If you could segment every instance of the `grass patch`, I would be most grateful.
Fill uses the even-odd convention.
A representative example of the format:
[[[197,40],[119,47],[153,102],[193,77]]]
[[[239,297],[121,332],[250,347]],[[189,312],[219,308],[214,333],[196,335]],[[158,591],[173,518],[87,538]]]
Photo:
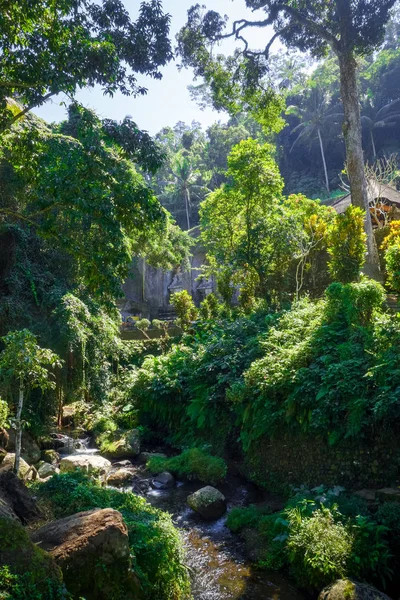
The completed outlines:
[[[221,458],[213,456],[198,448],[192,448],[181,453],[180,455],[169,458],[155,457],[150,459],[147,464],[149,471],[153,473],[159,473],[165,471],[170,472],[178,477],[191,480],[197,480],[207,484],[216,485],[222,481],[225,477],[227,472],[227,466],[224,460]]]

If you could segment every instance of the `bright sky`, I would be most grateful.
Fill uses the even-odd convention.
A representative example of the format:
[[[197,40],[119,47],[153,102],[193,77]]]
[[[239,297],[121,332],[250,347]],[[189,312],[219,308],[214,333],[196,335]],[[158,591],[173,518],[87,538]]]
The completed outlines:
[[[218,113],[210,109],[201,111],[190,97],[187,86],[193,83],[193,74],[187,70],[178,71],[176,64],[172,62],[162,70],[163,79],[158,81],[147,78],[140,79],[148,89],[148,94],[143,97],[133,98],[117,94],[112,98],[104,96],[100,88],[81,91],[77,97],[84,105],[95,110],[100,116],[120,120],[130,114],[139,127],[154,134],[167,125],[173,126],[178,121],[190,123],[194,120],[200,121],[205,127],[218,120],[226,121],[225,113]],[[233,20],[245,17],[254,19],[254,15],[245,6],[245,0],[204,0],[202,4],[221,13],[226,14]],[[163,0],[164,10],[171,15],[171,34],[175,46],[175,35],[186,22],[187,10],[197,0]],[[66,98],[59,96],[33,112],[48,121],[59,121],[65,118],[65,107],[59,104]],[[269,35],[265,30],[251,29],[248,34],[254,48],[264,47]],[[140,4],[140,0],[125,0],[125,5],[134,19]],[[230,41],[223,46],[224,51],[230,52],[234,44]]]

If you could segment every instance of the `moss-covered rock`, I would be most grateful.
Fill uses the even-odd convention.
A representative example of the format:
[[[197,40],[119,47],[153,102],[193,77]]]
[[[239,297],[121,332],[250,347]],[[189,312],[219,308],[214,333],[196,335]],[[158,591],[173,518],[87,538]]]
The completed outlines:
[[[60,455],[53,449],[46,449],[41,452],[41,459],[45,462],[50,464],[54,466],[58,465],[61,459]]]
[[[140,434],[138,430],[134,429],[129,431],[117,431],[104,433],[99,436],[98,441],[101,452],[109,458],[116,459],[137,457],[140,453]]]
[[[32,539],[49,552],[62,570],[67,587],[74,598],[84,597],[88,600],[136,600],[142,597],[139,583],[131,568],[130,552],[127,528],[120,512],[107,507],[107,509],[82,512],[53,522],[39,529],[33,534]]]
[[[14,467],[15,459],[15,453],[8,453],[0,464],[0,473],[5,472],[12,471]],[[24,479],[27,477],[30,467],[26,461],[21,457],[20,461],[19,472],[19,476]],[[29,479],[33,479],[33,470],[28,477]]]
[[[225,496],[218,490],[211,486],[206,486],[188,496],[187,501],[190,508],[200,514],[204,519],[213,520],[220,518],[226,511],[227,506]]]
[[[387,595],[370,585],[353,581],[348,579],[340,579],[323,590],[319,595],[318,600],[391,600]]]
[[[61,570],[50,555],[32,542],[23,526],[14,520],[6,518],[0,518],[0,563],[2,570],[0,577],[0,597],[9,595],[9,598],[13,598],[13,589],[17,585],[25,592],[25,596],[18,597],[39,598],[43,600],[52,600],[63,597],[63,582]],[[13,576],[9,578],[5,576],[7,572]]]

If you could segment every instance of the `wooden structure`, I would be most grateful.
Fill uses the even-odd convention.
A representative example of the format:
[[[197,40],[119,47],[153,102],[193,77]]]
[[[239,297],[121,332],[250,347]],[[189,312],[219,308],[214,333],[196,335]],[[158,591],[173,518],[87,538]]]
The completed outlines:
[[[369,180],[367,186],[372,221],[374,228],[380,228],[386,225],[389,220],[400,219],[400,192],[395,189],[392,185],[380,183],[376,180]],[[350,193],[335,201],[332,205],[336,212],[340,214],[345,212],[345,211],[351,203],[351,195]]]

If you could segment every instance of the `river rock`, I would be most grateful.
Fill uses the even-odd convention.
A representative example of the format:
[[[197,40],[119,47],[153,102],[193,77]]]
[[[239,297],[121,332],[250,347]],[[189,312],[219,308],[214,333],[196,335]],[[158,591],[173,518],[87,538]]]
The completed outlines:
[[[318,596],[318,600],[391,600],[388,596],[371,585],[357,582],[347,579],[343,579],[337,581],[324,589]]]
[[[41,459],[45,462],[50,464],[54,466],[58,465],[61,459],[59,453],[52,449],[47,449],[49,450],[43,450],[41,454]]]
[[[70,427],[76,424],[79,406],[78,403],[73,403],[68,405],[63,406],[62,413],[62,427]]]
[[[8,453],[0,464],[0,473],[5,472],[12,471],[14,467],[15,457],[15,453]],[[26,478],[29,471],[30,467],[26,461],[21,457],[20,461],[19,472],[19,476],[24,479]],[[34,471],[30,471],[32,472],[28,475],[28,479],[33,479],[34,475]]]
[[[57,473],[58,469],[53,465],[45,462],[43,461],[40,465],[38,469],[38,474],[41,479],[44,479],[52,476]]]
[[[6,504],[13,514],[21,521],[25,524],[42,518],[41,513],[31,492],[19,478],[11,471],[0,472],[0,496],[3,502],[3,509]]]
[[[215,488],[211,486],[207,486],[202,488],[187,497],[187,503],[191,509],[197,512],[206,520],[214,520],[220,518],[226,511],[226,500],[223,494]]]
[[[133,465],[131,461],[129,460],[123,460],[115,462],[112,463],[112,467],[113,469],[122,468],[133,468]]]
[[[41,451],[38,445],[32,437],[25,431],[22,432],[21,447],[21,455],[24,460],[30,465],[37,463],[41,457]],[[16,436],[15,431],[12,427],[8,432],[9,439],[6,448],[7,452],[15,452],[15,440]]]
[[[152,458],[163,458],[161,459],[167,458],[167,455],[163,453],[151,452],[141,452],[139,456],[138,457],[138,462],[141,464],[147,464],[148,461]]]
[[[138,456],[140,453],[140,435],[139,430],[134,429],[129,431],[121,432],[116,432],[112,445],[112,449],[109,449],[106,454],[109,458],[114,459],[134,457]]]
[[[105,600],[122,597],[127,600],[136,600],[140,595],[140,587],[136,578],[131,569],[130,551],[127,528],[120,512],[108,508],[79,513],[51,523],[33,533],[32,540],[45,550],[48,551],[62,570],[68,591],[76,598],[82,596],[88,600]]]
[[[175,486],[175,478],[171,473],[167,472],[162,472],[154,477],[151,481],[151,486],[155,489],[163,490],[171,488]]]
[[[60,598],[64,597],[62,585],[62,574],[60,569],[56,564],[54,560],[49,554],[38,547],[30,540],[27,532],[20,523],[14,520],[5,518],[0,518],[0,565],[5,565],[9,566],[11,572],[17,575],[24,575],[29,572],[30,590],[35,597],[48,597],[49,587],[54,588],[54,597]]]
[[[119,468],[114,470],[114,469],[110,472],[107,478],[107,483],[112,486],[121,487],[128,484],[132,482],[134,475],[133,469],[125,468]]]
[[[108,460],[98,455],[77,454],[64,457],[60,463],[60,470],[62,473],[75,471],[80,469],[89,473],[93,473],[107,476],[111,468],[111,462]]]

